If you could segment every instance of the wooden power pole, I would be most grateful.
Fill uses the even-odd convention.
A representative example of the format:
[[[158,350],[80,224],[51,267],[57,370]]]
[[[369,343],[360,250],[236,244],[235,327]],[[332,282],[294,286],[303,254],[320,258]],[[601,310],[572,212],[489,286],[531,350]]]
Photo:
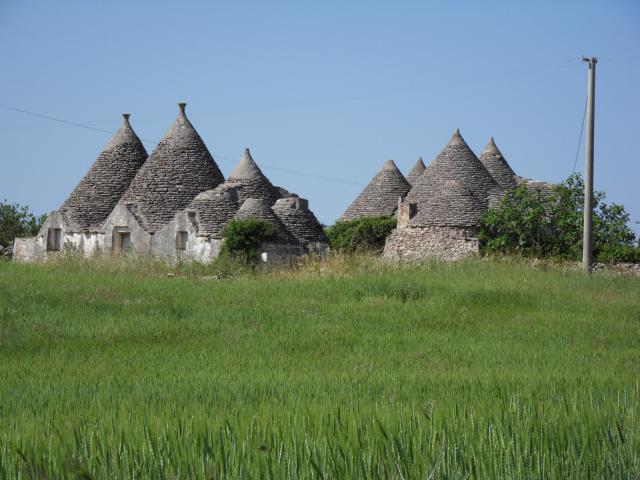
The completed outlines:
[[[597,57],[582,58],[589,65],[588,80],[588,99],[587,134],[585,151],[584,203],[583,250],[583,268],[586,273],[591,274],[593,266],[593,178],[594,156],[594,126],[595,104],[595,77]]]

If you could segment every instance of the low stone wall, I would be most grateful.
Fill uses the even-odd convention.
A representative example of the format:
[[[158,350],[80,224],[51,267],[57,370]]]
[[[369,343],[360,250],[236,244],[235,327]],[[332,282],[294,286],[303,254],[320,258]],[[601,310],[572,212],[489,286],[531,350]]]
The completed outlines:
[[[24,238],[16,238],[14,241],[12,258],[17,261],[31,262],[44,259],[45,257],[42,246],[39,241],[38,237],[28,237]]]
[[[392,231],[386,241],[383,253],[383,258],[394,260],[412,261],[433,258],[443,260],[456,260],[466,257],[479,254],[480,250],[479,242],[473,229],[449,227],[410,227],[408,228],[398,228]]]
[[[640,278],[640,263],[625,263],[609,264],[595,263],[593,270],[596,271],[603,270],[612,273]]]

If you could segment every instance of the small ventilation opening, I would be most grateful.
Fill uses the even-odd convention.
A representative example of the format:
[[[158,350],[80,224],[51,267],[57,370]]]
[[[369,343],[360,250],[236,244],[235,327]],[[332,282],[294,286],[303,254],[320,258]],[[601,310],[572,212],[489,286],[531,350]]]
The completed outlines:
[[[178,231],[176,235],[176,250],[180,251],[184,251],[188,248],[187,247],[188,232],[184,231]]]
[[[61,228],[49,228],[47,234],[47,251],[61,251]]]

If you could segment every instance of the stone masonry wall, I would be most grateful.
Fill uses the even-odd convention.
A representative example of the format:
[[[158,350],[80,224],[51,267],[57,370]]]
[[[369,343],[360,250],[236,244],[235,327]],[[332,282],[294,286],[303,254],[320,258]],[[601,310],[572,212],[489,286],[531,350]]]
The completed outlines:
[[[413,261],[432,258],[449,261],[479,254],[479,242],[473,229],[456,227],[431,227],[415,228],[398,228],[392,231],[386,242],[383,254],[383,258],[392,260]]]

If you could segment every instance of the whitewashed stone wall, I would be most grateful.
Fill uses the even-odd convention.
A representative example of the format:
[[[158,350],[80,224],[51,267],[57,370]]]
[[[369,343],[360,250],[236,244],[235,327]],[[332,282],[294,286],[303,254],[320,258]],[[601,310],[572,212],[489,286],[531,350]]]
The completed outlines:
[[[478,254],[480,250],[479,241],[475,236],[475,231],[469,228],[449,227],[432,227],[422,227],[398,228],[392,231],[386,241],[382,257],[390,260],[413,261],[433,258],[443,260],[456,260]]]
[[[23,238],[16,238],[13,247],[13,260],[18,261],[31,262],[45,259],[45,257],[41,243],[38,237],[27,237]]]

